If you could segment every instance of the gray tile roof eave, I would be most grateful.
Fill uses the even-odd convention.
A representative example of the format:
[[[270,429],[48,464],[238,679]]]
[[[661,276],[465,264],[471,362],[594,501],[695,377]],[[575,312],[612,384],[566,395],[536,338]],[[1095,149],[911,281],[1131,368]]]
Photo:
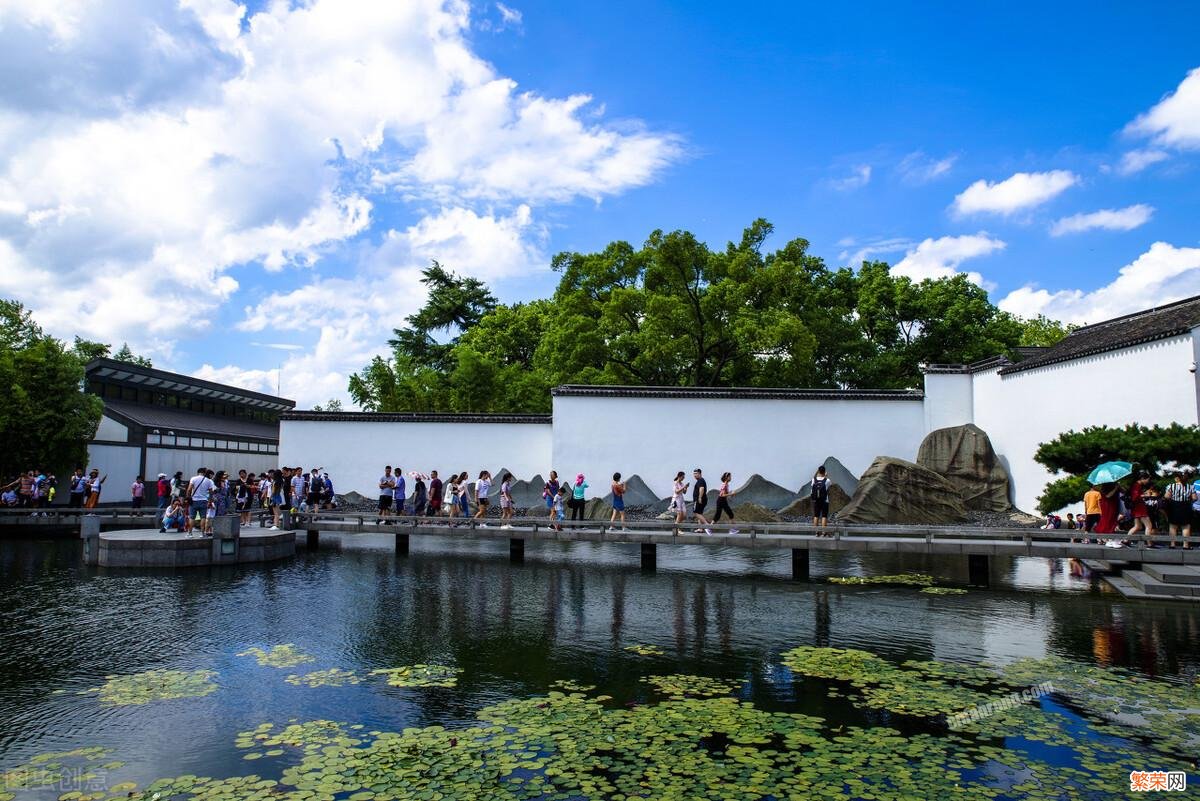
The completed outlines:
[[[800,389],[794,388],[647,387],[608,385],[561,385],[552,389],[552,395],[556,397],[619,397],[642,398],[766,400],[831,400],[919,401],[924,398],[923,390]]]
[[[302,410],[294,410],[280,414],[280,421],[313,422],[386,422],[419,423],[520,424],[551,424],[552,416],[548,414],[480,414],[380,412],[343,411],[333,412]]]

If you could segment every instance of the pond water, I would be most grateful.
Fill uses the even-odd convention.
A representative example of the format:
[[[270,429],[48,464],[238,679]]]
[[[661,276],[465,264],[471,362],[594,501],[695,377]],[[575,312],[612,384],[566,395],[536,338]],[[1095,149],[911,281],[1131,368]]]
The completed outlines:
[[[702,547],[660,548],[656,573],[640,571],[636,545],[529,544],[523,564],[509,564],[506,544],[414,536],[408,557],[395,556],[390,535],[324,536],[321,549],[275,565],[172,571],[84,569],[73,540],[0,540],[0,799],[87,798],[319,799],[630,798],[1105,798],[1129,793],[1130,772],[1164,772],[1200,783],[1194,760],[1200,737],[1200,608],[1183,603],[1126,601],[1099,588],[1065,561],[994,559],[991,589],[932,596],[913,586],[832,586],[825,577],[925,572],[947,587],[966,584],[966,559],[813,553],[813,583],[792,582],[789,555]],[[1054,691],[950,729],[947,716],[1046,682]]]

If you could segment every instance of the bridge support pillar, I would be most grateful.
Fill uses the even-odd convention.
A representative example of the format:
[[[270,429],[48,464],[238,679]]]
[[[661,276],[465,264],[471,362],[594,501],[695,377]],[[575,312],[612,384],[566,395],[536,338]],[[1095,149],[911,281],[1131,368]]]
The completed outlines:
[[[656,570],[657,553],[655,543],[641,543],[640,548],[640,555],[641,567],[643,570],[652,571]]]
[[[990,583],[990,560],[988,555],[984,554],[968,554],[968,581],[971,586],[987,587]]]
[[[311,550],[317,550],[319,547],[319,531],[315,529],[308,529],[306,532],[306,547]]]
[[[80,534],[83,545],[83,561],[85,565],[94,566],[98,564],[99,549],[100,517],[83,517],[81,521]]]
[[[409,536],[407,533],[397,532],[395,534],[395,552],[396,556],[407,556],[409,552]]]
[[[522,538],[510,538],[509,545],[510,561],[517,563],[523,562],[525,550],[525,540]]]
[[[792,579],[798,581],[808,581],[810,577],[809,554],[809,549],[793,548],[791,552]]]

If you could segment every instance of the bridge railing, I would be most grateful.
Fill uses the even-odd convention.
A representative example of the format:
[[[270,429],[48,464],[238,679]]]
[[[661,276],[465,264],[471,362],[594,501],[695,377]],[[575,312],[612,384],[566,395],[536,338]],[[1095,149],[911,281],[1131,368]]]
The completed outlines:
[[[353,524],[361,532],[440,528],[451,535],[458,530],[470,530],[485,525],[489,531],[507,523],[515,535],[521,531],[542,531],[559,526],[564,530],[585,530],[606,533],[620,531],[694,536],[706,529],[724,537],[735,536],[748,538],[827,535],[830,539],[874,537],[934,540],[956,539],[1065,543],[1075,540],[1125,539],[1158,544],[1186,541],[1160,530],[1150,537],[1142,534],[1131,536],[1124,532],[1100,535],[1079,530],[1011,526],[992,527],[963,524],[954,525],[860,524],[836,523],[820,527],[804,522],[753,522],[740,521],[698,524],[689,519],[680,524],[670,520],[635,520],[611,523],[607,520],[571,520],[553,521],[548,517],[515,517],[505,521],[491,517],[482,520],[468,517],[393,515],[377,526],[378,516],[375,512],[335,511],[294,514],[291,521],[293,528],[320,528],[322,523]],[[160,512],[154,504],[141,507],[109,506],[90,509],[56,506],[40,509],[18,508],[0,508],[0,525],[77,525],[86,516],[100,517],[102,522],[152,525]],[[272,520],[272,512],[260,508],[251,509],[252,519],[265,525]]]

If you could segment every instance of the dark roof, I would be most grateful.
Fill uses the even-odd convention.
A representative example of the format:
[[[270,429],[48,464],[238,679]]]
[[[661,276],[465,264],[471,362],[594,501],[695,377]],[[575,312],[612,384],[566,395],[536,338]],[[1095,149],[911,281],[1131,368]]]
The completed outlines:
[[[864,390],[765,388],[669,387],[622,386],[614,385],[563,385],[553,388],[552,395],[563,397],[620,397],[653,398],[729,399],[814,400],[922,400],[923,392],[919,390]]]
[[[295,401],[179,374],[106,358],[99,358],[89,362],[85,368],[87,378],[100,378],[149,389],[168,390],[207,399],[236,403],[260,409],[279,411],[294,408]]]
[[[329,412],[323,411],[293,411],[282,413],[280,420],[292,421],[389,422],[416,423],[501,423],[524,424],[548,424],[552,422],[551,414],[465,414],[443,413],[403,413],[340,411]]]
[[[1077,329],[1055,345],[1045,349],[1038,354],[1000,370],[1000,375],[1007,375],[1149,342],[1186,334],[1200,324],[1200,295],[1177,302],[1127,315]]]
[[[969,364],[931,364],[921,365],[922,374],[970,374],[1007,365],[1012,363],[1006,356],[994,356]]]
[[[230,437],[251,437],[276,441],[278,437],[278,425],[240,418],[203,414],[169,407],[105,400],[105,413],[122,422],[131,423],[151,429],[159,429],[163,433],[169,430],[209,433]]]

